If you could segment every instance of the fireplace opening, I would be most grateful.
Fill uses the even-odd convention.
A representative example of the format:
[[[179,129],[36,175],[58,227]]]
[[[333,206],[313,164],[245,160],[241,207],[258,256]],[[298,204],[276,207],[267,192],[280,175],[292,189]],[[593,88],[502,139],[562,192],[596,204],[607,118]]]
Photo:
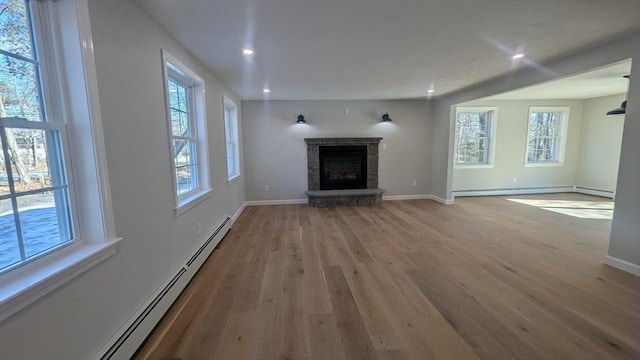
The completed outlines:
[[[320,178],[320,190],[326,190],[353,189],[367,189],[367,146],[319,146]]]

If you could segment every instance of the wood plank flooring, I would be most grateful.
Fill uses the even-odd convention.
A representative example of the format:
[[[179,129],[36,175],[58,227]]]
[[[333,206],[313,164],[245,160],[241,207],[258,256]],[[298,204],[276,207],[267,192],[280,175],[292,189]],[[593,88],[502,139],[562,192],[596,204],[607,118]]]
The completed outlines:
[[[576,194],[556,194],[531,196],[458,198],[455,205],[445,206],[429,200],[387,201],[376,207],[311,208],[305,205],[291,205],[248,207],[141,348],[135,358],[160,360],[235,359],[447,359],[640,359],[640,279],[602,264],[607,248],[611,221],[578,218],[507,200],[507,198],[574,201],[568,207],[590,207],[589,202],[607,203],[611,200]]]

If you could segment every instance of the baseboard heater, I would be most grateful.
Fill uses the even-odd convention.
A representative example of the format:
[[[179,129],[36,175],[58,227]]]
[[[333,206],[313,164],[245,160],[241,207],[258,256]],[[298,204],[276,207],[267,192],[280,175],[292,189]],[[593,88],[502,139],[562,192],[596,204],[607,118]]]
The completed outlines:
[[[169,308],[178,297],[201,266],[218,244],[224,237],[230,228],[231,218],[227,216],[223,222],[176,272],[146,303],[115,335],[94,358],[94,360],[105,360],[130,359]]]

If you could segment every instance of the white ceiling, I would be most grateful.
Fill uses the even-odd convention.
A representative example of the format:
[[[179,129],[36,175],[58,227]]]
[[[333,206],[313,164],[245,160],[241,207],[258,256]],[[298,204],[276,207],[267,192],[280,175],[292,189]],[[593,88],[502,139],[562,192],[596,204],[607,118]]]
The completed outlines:
[[[631,60],[627,60],[616,64],[599,68],[580,74],[548,82],[487,97],[486,99],[497,100],[549,99],[587,99],[617,94],[622,94],[628,91],[629,80],[622,76],[630,74],[631,66]]]
[[[500,75],[525,65],[562,55],[640,29],[640,0],[327,0],[133,0],[243,99],[264,99],[263,87],[271,88],[270,99],[389,99],[426,97],[428,88],[435,88],[434,96],[439,96]],[[242,55],[242,47],[255,48],[255,56],[248,58]],[[522,50],[527,56],[517,61],[511,60],[511,54]]]

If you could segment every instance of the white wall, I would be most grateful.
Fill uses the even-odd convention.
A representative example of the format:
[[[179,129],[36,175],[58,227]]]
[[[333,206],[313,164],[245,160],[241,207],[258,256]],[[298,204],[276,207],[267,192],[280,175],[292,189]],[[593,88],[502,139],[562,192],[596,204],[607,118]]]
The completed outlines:
[[[3,322],[0,329],[0,359],[90,359],[178,267],[181,263],[227,215],[233,215],[244,201],[242,180],[227,186],[226,175],[224,129],[222,119],[222,93],[240,103],[237,97],[229,91],[175,41],[128,0],[90,0],[89,6],[96,58],[97,73],[117,234],[122,238],[116,255]],[[213,196],[180,216],[175,218],[162,84],[161,48],[165,48],[194,70],[205,80],[209,143]],[[196,222],[201,222],[204,234],[197,237]]]
[[[382,137],[379,153],[379,186],[387,191],[384,195],[412,195],[428,193],[429,181],[431,128],[429,118],[428,104],[426,100],[384,101],[243,101],[244,145],[246,176],[246,198],[251,201],[268,200],[306,199],[307,181],[307,152],[304,138],[323,137]],[[380,119],[384,111],[389,113],[394,122],[381,124]],[[299,112],[304,112],[308,124],[295,124]],[[269,185],[269,192],[265,192],[265,185]],[[416,180],[417,186],[412,186],[412,180]],[[387,151],[382,148],[386,143]],[[344,113],[348,107],[349,114]]]
[[[583,115],[583,100],[476,100],[460,104],[459,107],[476,106],[497,107],[496,119],[494,167],[475,169],[462,166],[454,167],[452,191],[466,191],[500,189],[512,189],[574,186],[579,153],[579,149],[581,130],[581,122]],[[569,113],[564,161],[563,166],[533,167],[525,167],[524,163],[527,144],[527,132],[530,106],[543,107],[569,107]],[[515,176],[516,183],[512,182]]]
[[[583,188],[608,192],[615,192],[624,122],[625,115],[606,116],[607,111],[619,107],[622,101],[626,100],[626,94],[615,95],[584,100],[584,113],[582,121],[582,130],[580,144],[579,158],[575,185]]]

